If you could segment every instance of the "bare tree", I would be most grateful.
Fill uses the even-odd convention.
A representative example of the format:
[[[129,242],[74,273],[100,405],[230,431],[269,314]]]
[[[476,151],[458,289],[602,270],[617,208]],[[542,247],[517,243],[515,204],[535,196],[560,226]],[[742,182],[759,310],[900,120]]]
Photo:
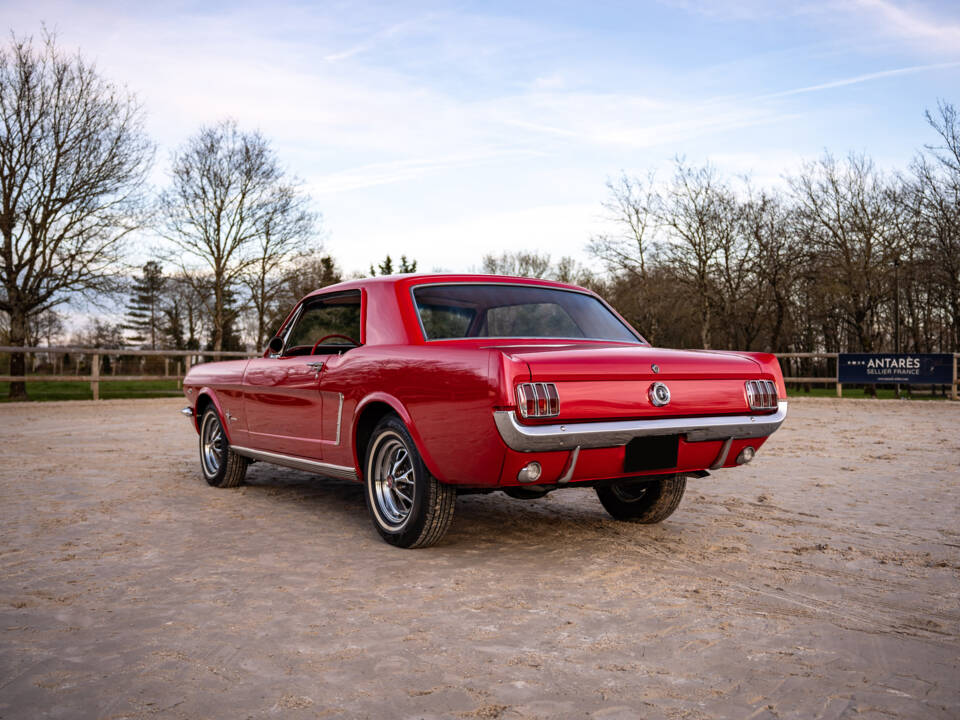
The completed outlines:
[[[153,147],[144,133],[142,111],[133,96],[104,80],[82,57],[66,57],[56,49],[54,37],[47,35],[41,48],[31,41],[12,38],[9,46],[0,50],[0,238],[2,242],[0,308],[10,316],[9,343],[22,346],[26,343],[30,319],[81,292],[99,293],[113,288],[124,238],[141,223],[142,184],[153,157]],[[11,356],[11,375],[24,375],[26,359],[22,353]],[[12,382],[9,391],[10,399],[28,399],[24,382]]]
[[[840,311],[844,322],[855,338],[860,349],[869,352],[876,351],[879,339],[878,314],[892,293],[890,278],[894,259],[900,255],[895,215],[899,206],[892,198],[890,185],[865,156],[852,154],[842,163],[828,154],[816,162],[807,164],[800,174],[790,179],[797,205],[798,218],[817,255],[821,284],[830,294],[830,304]]]
[[[295,184],[287,180],[267,140],[259,132],[241,133],[234,120],[226,120],[212,127],[204,128],[178,151],[173,158],[171,185],[161,196],[160,207],[163,220],[163,233],[181,252],[176,258],[187,280],[194,281],[212,321],[211,349],[221,350],[237,312],[230,302],[245,277],[258,277],[257,263],[269,273],[273,261],[262,263],[266,248],[276,257],[281,243],[287,255],[299,243],[308,241],[314,220]]]
[[[960,118],[953,104],[939,101],[937,114],[926,113],[927,121],[940,138],[942,144],[926,146],[927,153],[915,160],[912,168],[915,179],[916,210],[918,215],[917,234],[922,240],[927,256],[925,264],[935,287],[934,292],[944,299],[950,327],[950,342],[953,348],[960,348]]]
[[[588,244],[588,251],[603,261],[611,272],[629,272],[643,279],[647,274],[647,266],[651,253],[656,222],[661,200],[654,187],[654,173],[650,172],[645,179],[632,178],[623,173],[617,181],[607,181],[608,198],[603,204],[612,222],[619,228],[620,233],[596,235]]]
[[[525,277],[544,278],[548,276],[551,270],[550,255],[531,251],[520,251],[516,252],[505,252],[498,256],[491,254],[485,255],[482,260],[482,268],[485,273]]]
[[[730,211],[729,190],[722,184],[714,167],[691,168],[681,159],[677,159],[674,179],[666,191],[660,210],[660,224],[667,229],[671,241],[666,247],[666,254],[677,275],[695,294],[700,323],[700,347],[711,348],[712,309],[714,302],[713,270],[718,252],[723,244],[728,243],[737,219]]]
[[[269,324],[272,305],[280,292],[288,275],[297,272],[296,261],[305,259],[311,251],[319,249],[310,245],[318,215],[309,209],[309,198],[301,192],[298,183],[294,182],[278,185],[272,202],[263,220],[262,228],[257,240],[258,246],[254,263],[242,277],[248,291],[256,320],[256,348],[262,350],[270,336]]]

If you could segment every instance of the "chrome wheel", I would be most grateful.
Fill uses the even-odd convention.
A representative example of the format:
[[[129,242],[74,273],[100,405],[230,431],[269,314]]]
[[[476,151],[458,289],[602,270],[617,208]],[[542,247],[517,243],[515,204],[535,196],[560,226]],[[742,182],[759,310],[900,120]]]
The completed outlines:
[[[398,528],[404,525],[413,510],[415,486],[414,469],[412,457],[400,437],[392,432],[381,435],[370,464],[371,472],[370,479],[377,513],[385,524],[393,528]]]
[[[216,476],[224,460],[225,446],[222,427],[215,412],[208,412],[204,418],[201,433],[200,445],[202,466],[206,477],[212,477]]]

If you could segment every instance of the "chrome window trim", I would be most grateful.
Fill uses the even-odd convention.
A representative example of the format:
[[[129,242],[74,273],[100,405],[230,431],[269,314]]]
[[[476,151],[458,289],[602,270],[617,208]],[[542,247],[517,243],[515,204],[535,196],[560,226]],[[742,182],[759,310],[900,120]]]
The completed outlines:
[[[363,288],[357,288],[313,295],[309,295],[303,299],[297,307],[294,314],[283,329],[283,340],[284,346],[279,355],[271,355],[270,358],[284,358],[290,333],[299,321],[307,305],[317,302],[324,302],[339,297],[355,294],[359,295],[360,317],[360,336],[357,340],[360,344],[354,347],[363,347],[365,338],[365,310],[366,300]]]
[[[571,450],[578,446],[584,449],[621,446],[636,437],[677,434],[685,436],[689,442],[765,437],[776,431],[783,423],[787,414],[788,402],[780,399],[776,413],[764,415],[746,415],[642,419],[638,420],[567,423],[544,425],[523,425],[518,422],[515,411],[494,411],[494,420],[502,439],[509,448],[522,452]]]
[[[275,464],[339,479],[358,480],[358,476],[355,468],[328,463],[292,456],[233,445],[229,448],[240,455],[264,462]]]
[[[490,282],[471,280],[473,281],[450,281],[414,284],[409,287],[410,298],[424,342],[443,342],[463,340],[489,340],[506,339],[511,340],[526,339],[521,336],[475,336],[459,338],[428,338],[420,316],[419,307],[414,294],[415,289],[425,287],[462,286],[474,285],[524,287],[574,293],[584,295],[598,301],[611,313],[612,317],[637,339],[638,344],[650,346],[648,342],[617,313],[607,301],[598,295],[587,290],[522,282],[506,282],[502,281]],[[616,343],[631,346],[636,343],[600,338],[551,336],[535,336],[528,339],[540,340],[598,341]]]

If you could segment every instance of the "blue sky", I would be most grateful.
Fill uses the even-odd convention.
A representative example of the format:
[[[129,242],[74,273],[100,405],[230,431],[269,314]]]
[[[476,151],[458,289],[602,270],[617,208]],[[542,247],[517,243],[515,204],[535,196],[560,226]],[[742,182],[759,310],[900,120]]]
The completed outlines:
[[[590,235],[604,230],[604,183],[621,172],[669,174],[670,159],[679,153],[695,164],[710,161],[728,173],[752,173],[756,183],[771,184],[825,150],[867,152],[885,169],[903,168],[923,143],[933,141],[922,114],[940,98],[960,104],[960,3],[875,0],[769,2],[760,0],[556,3],[373,3],[357,2],[187,3],[53,2],[0,2],[2,23],[18,34],[38,34],[42,21],[57,31],[60,43],[95,59],[102,73],[136,92],[148,112],[150,130],[159,146],[154,182],[162,186],[171,151],[201,125],[232,115],[243,127],[260,129],[272,140],[285,166],[304,180],[324,221],[327,248],[347,270],[362,270],[388,252],[415,257],[422,269],[471,270],[486,252],[531,248],[590,262],[583,249]]]

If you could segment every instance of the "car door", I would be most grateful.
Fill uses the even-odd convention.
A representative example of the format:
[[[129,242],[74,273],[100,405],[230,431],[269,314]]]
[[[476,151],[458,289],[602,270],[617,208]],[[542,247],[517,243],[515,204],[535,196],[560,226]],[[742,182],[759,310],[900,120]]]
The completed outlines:
[[[326,362],[358,346],[360,341],[361,295],[359,290],[307,298],[297,310],[283,332],[284,346],[279,354],[249,361],[244,380],[244,409],[250,445],[256,449],[318,460],[324,459],[324,447],[339,440],[339,421],[343,401],[340,393],[323,390]]]

